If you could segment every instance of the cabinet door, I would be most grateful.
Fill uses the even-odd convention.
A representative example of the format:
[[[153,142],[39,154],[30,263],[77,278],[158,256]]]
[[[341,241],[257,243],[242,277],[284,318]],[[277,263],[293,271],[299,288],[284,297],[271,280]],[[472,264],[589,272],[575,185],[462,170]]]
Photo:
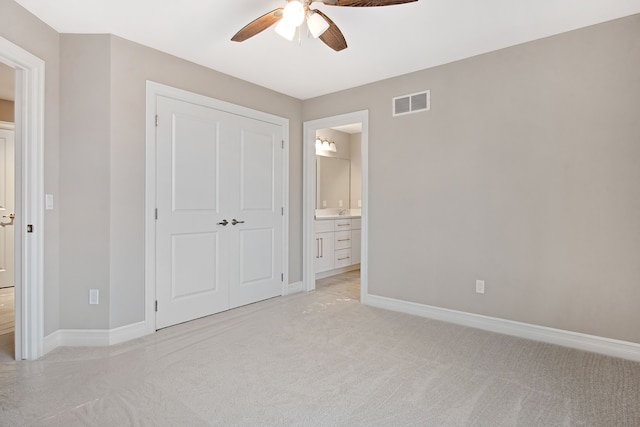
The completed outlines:
[[[357,264],[361,262],[361,229],[351,230],[351,260],[352,264]]]
[[[334,268],[334,232],[329,232],[327,233],[318,233],[315,235],[316,245],[315,272],[317,273],[330,270]]]

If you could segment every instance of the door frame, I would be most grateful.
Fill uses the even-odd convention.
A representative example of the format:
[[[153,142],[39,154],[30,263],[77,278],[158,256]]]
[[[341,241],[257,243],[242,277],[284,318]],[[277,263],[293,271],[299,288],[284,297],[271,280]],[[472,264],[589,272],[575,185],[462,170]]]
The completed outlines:
[[[44,212],[43,208],[44,190],[44,159],[43,155],[44,137],[44,105],[45,65],[44,61],[4,38],[0,36],[0,61],[14,68],[15,72],[15,106],[14,110],[15,134],[15,209],[16,207],[14,253],[15,259],[15,360],[35,360],[43,355],[44,327],[43,260]],[[32,228],[32,232],[26,231],[29,224]]]
[[[145,209],[145,325],[147,334],[155,333],[156,329],[155,311],[156,289],[156,260],[155,256],[156,248],[156,229],[155,225],[156,189],[156,97],[162,96],[193,103],[249,118],[279,125],[283,128],[282,188],[283,220],[282,243],[282,271],[283,277],[281,295],[285,296],[289,277],[288,271],[289,261],[289,190],[289,119],[212,98],[152,81],[146,80],[146,132]]]
[[[368,109],[304,122],[303,127],[303,258],[303,286],[306,291],[315,291],[314,244],[314,231],[316,182],[315,143],[316,134],[317,130],[356,123],[362,123],[361,143],[362,163],[361,169],[362,179],[361,233],[360,302],[366,305],[368,294],[368,147]]]

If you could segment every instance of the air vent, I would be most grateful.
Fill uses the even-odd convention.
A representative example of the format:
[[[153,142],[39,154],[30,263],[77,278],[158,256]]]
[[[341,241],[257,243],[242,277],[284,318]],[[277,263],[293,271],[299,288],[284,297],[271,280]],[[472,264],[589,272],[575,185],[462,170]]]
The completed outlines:
[[[425,91],[393,98],[393,116],[396,116],[414,113],[422,111],[428,111],[430,108],[430,90]]]

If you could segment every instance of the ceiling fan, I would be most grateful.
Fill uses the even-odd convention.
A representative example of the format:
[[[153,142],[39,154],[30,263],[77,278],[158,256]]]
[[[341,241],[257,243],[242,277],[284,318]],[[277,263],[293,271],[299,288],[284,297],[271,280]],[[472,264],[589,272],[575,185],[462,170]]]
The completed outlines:
[[[297,29],[306,21],[309,31],[314,38],[319,38],[328,46],[336,51],[340,51],[347,48],[347,43],[342,33],[335,23],[321,11],[310,7],[312,3],[318,2],[331,6],[360,7],[373,7],[395,5],[414,2],[419,0],[287,0],[287,5],[283,8],[277,8],[263,15],[246,25],[231,38],[232,41],[241,42],[263,31],[276,23],[276,32],[288,40],[293,40]]]

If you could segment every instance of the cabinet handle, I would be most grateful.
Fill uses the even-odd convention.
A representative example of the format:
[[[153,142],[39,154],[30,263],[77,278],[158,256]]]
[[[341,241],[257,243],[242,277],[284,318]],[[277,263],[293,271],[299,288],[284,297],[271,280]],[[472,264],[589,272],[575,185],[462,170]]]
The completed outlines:
[[[321,253],[320,258],[323,258],[324,256],[324,238],[320,238],[321,248]]]
[[[345,257],[343,258],[338,258],[338,262],[339,261],[345,260],[351,258],[349,257]]]
[[[320,257],[320,253],[319,240],[320,239],[316,238],[316,259],[319,259]]]
[[[350,226],[350,224],[337,224],[338,227]]]
[[[351,239],[339,239],[338,242],[341,242],[348,241]]]

